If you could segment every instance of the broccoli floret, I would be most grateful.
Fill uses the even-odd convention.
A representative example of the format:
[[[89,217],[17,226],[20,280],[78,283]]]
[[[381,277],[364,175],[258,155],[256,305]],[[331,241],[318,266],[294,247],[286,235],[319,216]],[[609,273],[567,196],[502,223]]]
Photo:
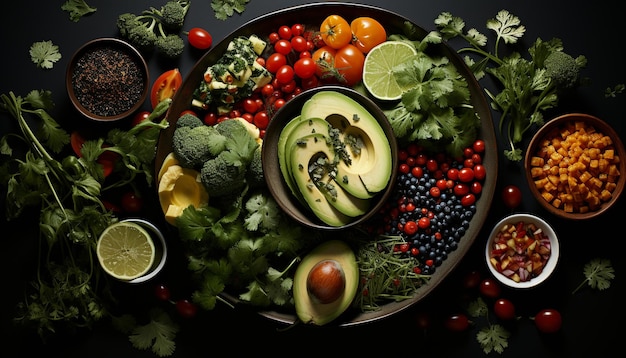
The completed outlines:
[[[143,11],[139,16],[131,13],[124,13],[118,16],[117,21],[117,26],[121,36],[125,38],[130,42],[141,50],[146,51],[156,48],[158,52],[170,58],[176,58],[180,56],[185,48],[185,44],[183,39],[179,33],[191,2],[187,0],[169,0],[165,5],[158,9],[152,7]]]
[[[243,133],[247,132],[247,128],[238,120],[234,119],[230,119],[220,122],[215,126],[218,131],[223,135],[231,137],[243,134]]]
[[[157,51],[170,58],[177,58],[182,54],[185,47],[184,41],[180,35],[174,34],[166,34],[162,32],[161,33],[162,36],[156,38],[155,45]]]
[[[200,118],[193,114],[189,113],[186,113],[181,116],[178,119],[176,123],[176,127],[194,127],[203,126],[204,124]]]
[[[225,155],[227,152],[226,150],[216,157],[205,162],[200,171],[201,181],[205,187],[210,197],[219,197],[232,194],[241,190],[246,184],[246,167],[242,165],[238,165],[229,161]]]
[[[164,4],[160,11],[160,15],[162,19],[162,23],[168,31],[179,31],[182,27],[188,10],[190,6],[190,1],[180,0],[171,0]]]
[[[136,26],[140,25],[139,21],[136,19],[137,15],[130,13],[123,13],[118,16],[116,23],[121,36],[127,38],[130,30]]]
[[[183,167],[198,169],[207,161],[213,158],[223,151],[224,151],[226,138],[217,132],[214,127],[203,125],[195,127],[182,126],[175,129],[172,138],[172,150],[175,156]]]
[[[546,70],[546,74],[553,80],[557,89],[563,90],[575,87],[578,84],[580,71],[586,64],[586,59],[583,55],[576,58],[562,51],[554,51],[547,56],[544,63],[544,66]]]
[[[262,147],[258,146],[256,149],[248,166],[247,175],[247,180],[251,187],[261,187],[266,185],[262,164]]]

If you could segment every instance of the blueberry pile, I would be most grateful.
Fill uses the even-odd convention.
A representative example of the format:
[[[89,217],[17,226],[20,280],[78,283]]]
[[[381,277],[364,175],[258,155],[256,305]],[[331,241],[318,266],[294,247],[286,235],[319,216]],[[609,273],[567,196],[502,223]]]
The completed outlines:
[[[440,154],[431,156],[422,151],[417,145],[400,149],[399,171],[395,185],[396,189],[384,207],[381,220],[378,224],[378,233],[390,236],[401,236],[405,242],[393,248],[399,254],[415,258],[414,273],[427,275],[432,274],[457,247],[469,227],[470,222],[476,211],[476,201],[482,190],[482,183],[486,173],[482,163],[482,151],[478,151],[473,147],[465,150],[463,157],[454,159]]]

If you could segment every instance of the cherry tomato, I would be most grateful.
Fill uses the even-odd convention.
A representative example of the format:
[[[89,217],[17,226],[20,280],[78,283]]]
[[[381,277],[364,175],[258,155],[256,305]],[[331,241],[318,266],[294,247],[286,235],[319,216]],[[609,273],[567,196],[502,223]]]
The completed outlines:
[[[176,301],[176,308],[179,314],[183,317],[187,318],[191,318],[195,316],[197,312],[197,306],[192,302],[186,299],[183,299]]]
[[[287,64],[287,60],[285,55],[277,52],[274,52],[267,58],[265,67],[270,73],[275,74],[281,66],[285,65]]]
[[[474,142],[472,147],[475,153],[483,153],[485,150],[485,144],[484,140],[479,139]]]
[[[478,287],[481,281],[481,275],[479,271],[475,270],[468,272],[463,278],[462,283],[462,284],[464,288],[469,289],[473,289]]]
[[[521,204],[522,199],[522,195],[520,190],[517,186],[513,185],[508,185],[503,188],[502,194],[502,198],[504,203],[507,208],[513,209],[517,207]]]
[[[162,284],[157,284],[155,287],[155,294],[158,299],[163,301],[167,301],[169,300],[171,296],[169,288],[166,285]]]
[[[486,169],[484,165],[482,164],[475,164],[473,170],[475,179],[480,180],[481,180],[485,179],[486,175]]]
[[[146,111],[139,111],[133,116],[132,125],[133,126],[135,126],[147,119],[148,119],[151,113],[152,112]]]
[[[121,200],[121,205],[124,211],[128,213],[136,213],[142,210],[143,204],[143,199],[139,195],[132,191],[128,191],[123,194]]]
[[[358,49],[364,53],[368,53],[372,48],[386,40],[386,31],[380,22],[370,17],[357,17],[350,23],[352,35],[353,34],[352,42]]]
[[[498,318],[505,320],[511,320],[516,317],[514,304],[509,300],[505,298],[499,298],[494,303],[494,312]]]
[[[339,49],[342,48],[351,42],[352,36],[350,25],[341,15],[330,15],[322,21],[320,28],[321,37],[325,44],[335,49]]]
[[[299,53],[306,51],[308,49],[307,40],[302,36],[295,36],[290,39],[291,45],[293,50]]]
[[[280,53],[284,55],[287,55],[291,52],[292,48],[291,42],[288,40],[280,38],[274,45],[274,51],[278,53]]]
[[[108,177],[113,171],[115,167],[115,162],[119,159],[119,155],[110,151],[105,151],[97,158],[96,162],[102,166],[103,172],[104,177]],[[82,147],[86,139],[77,131],[73,131],[70,135],[70,142],[72,149],[77,157],[82,157]]]
[[[283,26],[280,26],[277,32],[280,37],[280,38],[289,40],[292,36],[292,28],[286,25],[281,25]]]
[[[266,129],[269,122],[269,117],[266,111],[261,111],[257,112],[254,116],[253,121],[254,125],[260,129]]]
[[[355,45],[348,44],[338,50],[335,55],[335,67],[341,76],[342,77],[341,82],[349,86],[353,86],[361,81],[362,77],[364,61],[365,61],[365,56]]]
[[[174,68],[176,69],[169,70],[161,74],[155,81],[152,86],[151,90],[150,99],[152,108],[155,108],[158,103],[165,99],[173,97],[175,93],[182,84],[183,80],[182,76],[178,68]]]
[[[469,326],[470,322],[467,316],[461,312],[457,314],[453,314],[449,316],[445,319],[444,324],[445,328],[451,331],[456,332],[461,332],[467,330]]]
[[[204,29],[197,27],[193,27],[188,32],[188,40],[191,45],[192,46],[197,49],[204,50],[209,49],[212,45],[213,41],[212,37],[209,32]]]
[[[291,31],[293,36],[299,36],[303,35],[305,31],[305,27],[303,24],[299,23],[298,23],[291,26]]]
[[[560,330],[562,323],[562,317],[559,311],[552,309],[543,309],[534,316],[535,326],[536,324],[537,329],[543,333],[554,333]]]
[[[276,75],[275,73],[276,78],[281,85],[287,84],[293,80],[294,78],[294,70],[292,66],[288,65],[283,65],[277,70]]]
[[[474,171],[472,168],[466,167],[464,167],[459,170],[459,179],[461,182],[468,183],[474,180],[475,176]]]
[[[296,61],[294,65],[294,69],[295,75],[302,79],[310,78],[315,75],[317,70],[317,66],[315,62],[312,58],[308,58],[304,57],[306,58],[301,58]]]
[[[315,62],[317,66],[316,75],[320,78],[325,78],[323,77],[329,74],[329,70],[332,71],[335,60],[334,60],[336,52],[334,48],[326,45],[319,48],[312,54],[312,58]]]
[[[479,289],[481,294],[486,297],[493,298],[497,298],[500,296],[501,292],[501,288],[499,284],[495,279],[490,278],[486,278],[481,281]]]

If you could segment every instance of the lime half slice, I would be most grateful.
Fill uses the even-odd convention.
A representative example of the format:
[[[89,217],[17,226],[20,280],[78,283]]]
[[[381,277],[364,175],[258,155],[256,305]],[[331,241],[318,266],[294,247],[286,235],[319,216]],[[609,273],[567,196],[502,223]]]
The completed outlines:
[[[400,99],[404,89],[399,86],[396,81],[393,74],[393,68],[398,65],[403,63],[413,56],[417,54],[415,47],[409,43],[401,41],[386,41],[373,48],[367,55],[364,63],[363,76],[363,83],[367,90],[376,98],[380,100],[395,100]]]

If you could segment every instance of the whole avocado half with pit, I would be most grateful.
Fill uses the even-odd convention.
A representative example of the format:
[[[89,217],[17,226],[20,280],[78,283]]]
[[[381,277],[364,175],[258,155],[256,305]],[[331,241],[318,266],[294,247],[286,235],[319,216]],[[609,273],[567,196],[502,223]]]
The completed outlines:
[[[321,91],[314,94],[303,106],[301,112],[301,117],[305,118],[318,117],[324,119],[334,127],[340,129],[345,143],[356,143],[357,146],[345,145],[350,157],[350,164],[344,161],[338,162],[337,173],[338,181],[347,192],[359,198],[369,198],[384,190],[388,184],[392,175],[392,155],[391,146],[381,126],[375,117],[356,101],[345,94],[333,91]]]
[[[329,323],[344,313],[351,305],[358,290],[359,272],[355,254],[351,247],[343,241],[336,239],[331,239],[320,244],[304,256],[296,269],[294,277],[293,289],[295,308],[298,319],[304,323],[321,326]],[[341,293],[334,301],[327,303],[322,303],[309,291],[309,275],[316,265],[326,260],[332,260],[341,270],[345,284]]]

